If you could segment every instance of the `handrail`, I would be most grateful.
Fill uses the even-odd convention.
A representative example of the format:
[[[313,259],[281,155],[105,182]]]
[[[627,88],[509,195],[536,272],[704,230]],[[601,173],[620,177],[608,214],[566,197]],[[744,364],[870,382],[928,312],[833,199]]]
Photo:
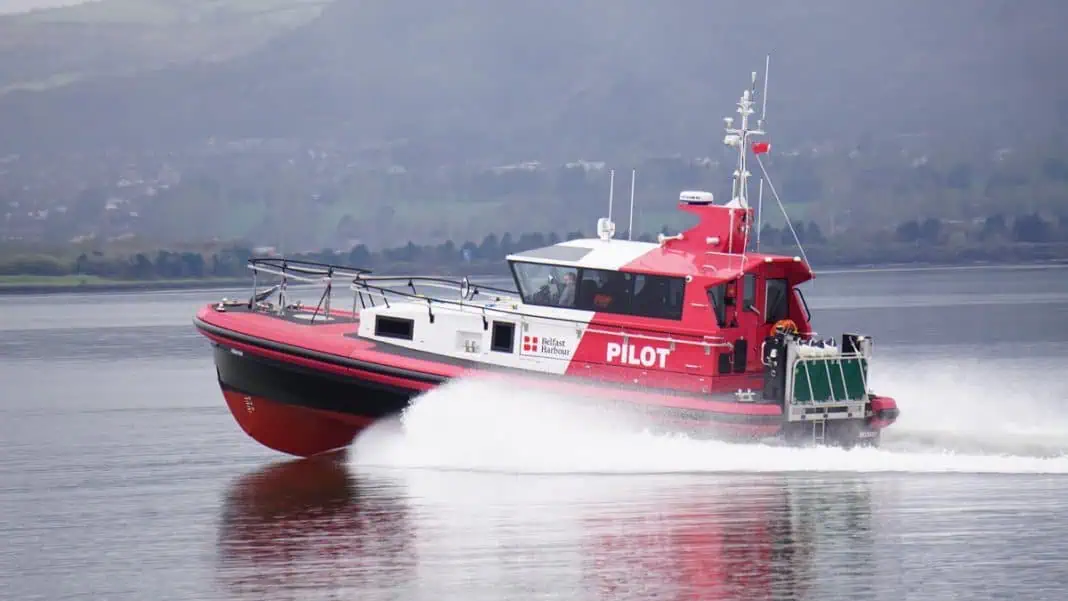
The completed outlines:
[[[302,277],[298,274],[310,276],[345,277],[355,277],[373,272],[369,269],[297,259],[287,259],[276,257],[258,257],[248,259],[247,266],[255,272],[261,271],[305,281],[313,282],[321,280]]]
[[[467,287],[473,287],[478,289],[510,295],[518,294],[518,290],[499,288],[483,284],[472,284],[467,276],[460,280],[456,280],[439,276],[384,275],[370,275],[358,274],[353,283],[357,283],[372,282],[407,281],[412,288],[414,282],[422,282],[428,285],[445,284],[459,288],[461,292]]]
[[[248,266],[255,274],[261,272],[282,276],[284,282],[289,279],[312,283],[326,283],[324,293],[314,311],[328,313],[333,279],[340,277],[352,277],[350,288],[353,292],[353,316],[357,311],[357,301],[361,308],[368,308],[363,295],[367,295],[371,307],[375,306],[374,297],[380,297],[388,308],[390,296],[426,303],[430,318],[434,320],[433,303],[458,307],[462,311],[476,311],[482,314],[484,328],[488,328],[487,312],[504,315],[520,319],[534,319],[566,324],[592,333],[712,348],[734,348],[723,336],[712,336],[696,331],[680,331],[668,336],[649,334],[649,328],[601,324],[605,327],[593,327],[586,321],[490,306],[482,302],[471,302],[480,291],[492,293],[486,301],[519,301],[519,291],[471,282],[468,277],[458,280],[439,276],[375,275],[368,269],[312,261],[283,259],[274,256],[248,259]],[[418,293],[416,284],[432,288],[458,289],[460,297],[456,300],[435,296],[426,296]],[[392,282],[404,282],[412,292],[382,285]],[[280,304],[284,304],[284,284],[280,291]],[[254,277],[254,295],[258,291]]]

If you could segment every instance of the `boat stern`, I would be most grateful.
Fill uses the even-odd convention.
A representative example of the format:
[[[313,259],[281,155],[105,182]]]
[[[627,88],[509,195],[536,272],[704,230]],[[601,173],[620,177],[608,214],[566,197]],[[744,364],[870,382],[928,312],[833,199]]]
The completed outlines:
[[[797,334],[781,332],[765,340],[762,354],[765,367],[764,399],[780,401],[783,407],[783,434],[790,442],[824,444],[847,447],[878,444],[881,431],[894,423],[900,413],[894,398],[877,395],[869,389],[869,373],[873,344],[871,337],[854,334],[843,334],[840,345],[832,340],[811,340]]]

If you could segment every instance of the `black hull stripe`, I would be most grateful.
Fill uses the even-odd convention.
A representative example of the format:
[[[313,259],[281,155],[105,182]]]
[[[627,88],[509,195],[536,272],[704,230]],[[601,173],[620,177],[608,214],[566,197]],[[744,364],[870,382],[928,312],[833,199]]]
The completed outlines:
[[[446,377],[397,367],[364,361],[298,347],[284,343],[269,340],[244,334],[209,324],[194,316],[194,325],[200,329],[218,336],[246,344],[346,368],[351,368],[389,376],[404,378],[415,381],[436,384],[440,384],[446,381]]]
[[[346,378],[294,364],[245,353],[238,355],[223,345],[215,345],[214,358],[221,387],[283,404],[375,419],[390,416],[403,410],[417,393],[411,390],[355,378]]]

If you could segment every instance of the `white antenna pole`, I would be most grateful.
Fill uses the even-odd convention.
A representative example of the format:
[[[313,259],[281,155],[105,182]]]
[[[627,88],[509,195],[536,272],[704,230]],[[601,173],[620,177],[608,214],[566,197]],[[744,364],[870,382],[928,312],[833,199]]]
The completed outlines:
[[[610,190],[609,199],[608,218],[610,222],[612,215],[613,200],[614,190],[614,168],[610,172]]]
[[[762,200],[764,179],[762,177],[759,182],[758,198],[757,217],[756,251],[759,252],[761,231],[762,227]]]
[[[763,96],[762,101],[761,128],[766,118],[767,95],[768,85],[768,74],[770,66],[770,54],[766,56],[765,78]]]
[[[630,198],[630,210],[628,230],[628,240],[633,240],[633,223],[634,207],[635,191],[636,169],[632,169],[631,193]]]
[[[761,117],[758,122],[758,128],[763,129],[766,123],[766,118],[767,96],[770,65],[770,54],[766,55],[764,90],[762,94],[762,106]],[[757,216],[757,226],[756,249],[759,253],[760,245],[760,239],[762,227],[762,199],[764,183],[764,178],[761,178],[759,182]]]

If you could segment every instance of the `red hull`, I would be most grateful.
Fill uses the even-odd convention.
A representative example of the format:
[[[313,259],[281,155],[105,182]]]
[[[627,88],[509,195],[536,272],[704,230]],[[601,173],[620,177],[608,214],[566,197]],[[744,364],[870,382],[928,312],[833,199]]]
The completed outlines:
[[[247,435],[261,444],[276,451],[302,457],[308,457],[347,447],[364,428],[371,424],[372,420],[355,416],[331,413],[279,403],[262,397],[248,395],[223,387],[222,392],[232,415]]]

